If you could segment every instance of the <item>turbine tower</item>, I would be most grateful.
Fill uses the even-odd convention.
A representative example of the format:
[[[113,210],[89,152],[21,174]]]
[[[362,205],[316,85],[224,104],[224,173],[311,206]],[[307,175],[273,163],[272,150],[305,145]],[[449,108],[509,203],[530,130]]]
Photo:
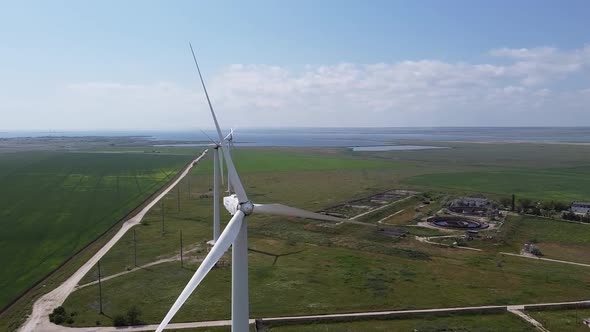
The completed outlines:
[[[233,216],[210,251],[158,327],[156,331],[161,332],[167,325],[191,294],[217,262],[231,246],[232,250],[232,332],[248,332],[249,328],[248,270],[248,249],[247,226],[247,216],[254,214],[264,214],[299,217],[306,218],[339,222],[344,222],[348,220],[295,208],[280,204],[254,204],[248,197],[238,175],[229,152],[229,143],[224,139],[209,97],[192,45],[189,44],[199,76],[219,138],[220,145],[228,171],[228,181],[231,180],[235,194],[224,197],[223,202],[226,209]]]
[[[219,153],[219,149],[221,148],[221,144],[217,143],[214,143],[210,146],[213,148],[214,154],[213,158],[214,160],[214,181],[213,194],[214,198],[213,209],[213,239],[207,243],[214,245],[218,239],[220,235],[220,208],[219,201],[220,203],[219,186],[219,177],[221,173],[222,183],[223,181],[223,167],[222,154]]]
[[[231,154],[231,152],[234,146],[233,137],[234,128],[231,128],[229,133],[224,139],[228,144],[228,149],[230,156]],[[231,186],[231,180],[228,174],[228,183],[227,192],[231,194],[232,187]]]

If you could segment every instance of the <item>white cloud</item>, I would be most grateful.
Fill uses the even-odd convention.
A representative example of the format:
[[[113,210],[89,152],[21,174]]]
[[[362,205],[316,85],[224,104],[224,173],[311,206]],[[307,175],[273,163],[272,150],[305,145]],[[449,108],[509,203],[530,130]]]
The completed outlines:
[[[573,75],[587,72],[590,61],[590,45],[580,49],[568,51],[547,47],[524,49],[493,49],[488,54],[505,60],[505,64],[485,64],[451,63],[435,60],[405,61],[396,63],[358,64],[344,63],[318,66],[286,67],[267,65],[229,65],[209,80],[212,99],[222,122],[227,126],[394,126],[503,125],[590,125],[590,113],[587,109],[590,93],[588,88],[567,88],[559,85]],[[67,129],[111,128],[164,129],[212,127],[205,100],[198,85],[185,86],[172,82],[158,82],[151,84],[83,83],[69,85],[49,97],[8,102],[12,107],[27,112],[41,108],[52,114],[41,118],[52,128],[57,128],[64,123],[70,124]],[[577,85],[590,83],[577,80]]]

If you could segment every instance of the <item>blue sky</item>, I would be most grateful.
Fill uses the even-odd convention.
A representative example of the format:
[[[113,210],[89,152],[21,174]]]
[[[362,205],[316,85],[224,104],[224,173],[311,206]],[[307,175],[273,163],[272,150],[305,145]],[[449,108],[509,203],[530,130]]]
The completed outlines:
[[[205,2],[201,1],[84,1],[24,1],[3,4],[0,13],[0,117],[0,130],[185,129],[211,127],[186,44],[191,40],[196,49],[221,119],[242,126],[381,126],[590,125],[590,82],[588,78],[590,61],[590,4],[586,1],[302,1]]]

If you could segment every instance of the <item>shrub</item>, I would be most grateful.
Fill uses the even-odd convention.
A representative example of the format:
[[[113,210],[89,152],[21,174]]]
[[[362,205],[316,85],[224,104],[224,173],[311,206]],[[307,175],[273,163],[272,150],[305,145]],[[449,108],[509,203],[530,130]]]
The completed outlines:
[[[139,321],[139,316],[141,313],[141,312],[138,307],[134,305],[135,306],[130,307],[127,312],[127,323],[130,325],[137,325],[141,323],[140,319]]]
[[[457,238],[456,241],[456,245],[459,246],[466,246],[467,243],[466,242],[464,238]]]
[[[71,325],[74,321],[72,317],[72,315],[68,315],[64,307],[62,306],[58,306],[60,307],[55,308],[51,314],[49,315],[49,319],[51,323],[57,324],[59,325],[64,323],[65,322]]]
[[[538,247],[535,247],[530,250],[530,251],[533,255],[538,256],[543,256],[542,252],[541,251]]]
[[[127,326],[127,321],[125,317],[125,316],[118,314],[120,315],[115,315],[113,318],[113,325],[116,327]]]
[[[49,315],[50,322],[54,323],[55,324],[63,324],[66,319],[64,315],[62,314],[57,314],[53,313]]]
[[[66,311],[64,307],[63,306],[59,306],[53,310],[54,315],[55,314],[59,314],[64,315],[66,314]]]

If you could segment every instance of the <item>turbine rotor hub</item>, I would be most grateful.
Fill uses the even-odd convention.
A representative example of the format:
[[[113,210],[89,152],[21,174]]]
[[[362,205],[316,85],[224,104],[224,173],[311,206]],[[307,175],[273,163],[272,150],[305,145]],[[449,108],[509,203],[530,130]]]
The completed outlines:
[[[254,204],[250,201],[248,201],[240,204],[239,208],[246,216],[251,214],[252,213],[254,209]]]

